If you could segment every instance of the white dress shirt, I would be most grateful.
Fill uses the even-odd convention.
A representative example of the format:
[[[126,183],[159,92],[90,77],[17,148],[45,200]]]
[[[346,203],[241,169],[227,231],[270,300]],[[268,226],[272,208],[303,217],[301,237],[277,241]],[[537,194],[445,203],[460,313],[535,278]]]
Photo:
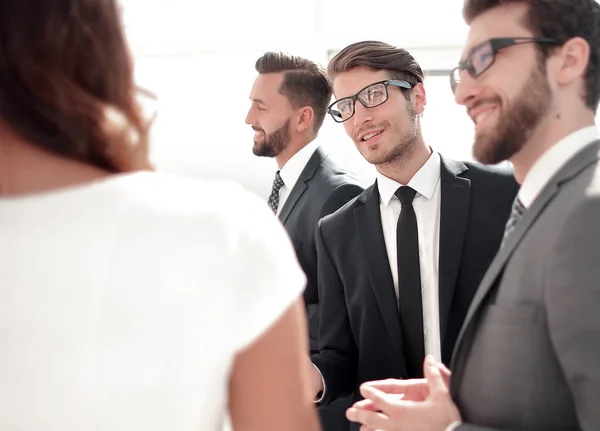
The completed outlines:
[[[413,207],[417,218],[419,245],[419,257],[422,292],[423,323],[424,333],[424,345],[426,355],[433,355],[436,360],[441,361],[441,345],[440,338],[438,278],[441,192],[440,177],[441,160],[438,152],[433,152],[427,161],[412,178],[407,185],[417,192],[413,201]],[[395,293],[398,299],[398,278],[396,229],[401,210],[401,204],[395,193],[401,184],[377,172],[377,181],[380,197],[380,206],[381,220],[387,253],[394,284]]]
[[[291,157],[280,170],[280,175],[284,184],[279,191],[279,202],[277,210],[277,216],[280,213],[290,193],[308,162],[316,150],[319,146],[319,143],[315,140],[313,140]]]
[[[526,176],[519,191],[519,198],[525,208],[529,208],[542,190],[553,176],[578,152],[593,141],[599,139],[600,135],[597,127],[593,125],[581,129],[571,134],[559,141],[542,155],[534,164]]]

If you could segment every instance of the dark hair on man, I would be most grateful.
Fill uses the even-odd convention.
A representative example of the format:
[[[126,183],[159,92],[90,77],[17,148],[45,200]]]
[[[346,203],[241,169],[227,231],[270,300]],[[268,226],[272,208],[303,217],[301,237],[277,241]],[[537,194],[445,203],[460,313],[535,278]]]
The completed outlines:
[[[133,64],[121,23],[121,12],[117,0],[59,0],[43,1],[27,0],[9,1],[1,0],[0,5],[0,119],[21,136],[34,144],[59,154],[115,172],[128,169],[135,136],[144,136],[140,110],[135,100],[136,90],[133,80]]]
[[[323,123],[332,93],[331,85],[324,68],[318,64],[303,57],[291,55],[281,52],[267,52],[256,61],[255,68],[259,74],[276,73],[284,73],[284,79],[279,89],[280,93],[286,97],[294,108],[309,106],[314,110],[314,132],[318,132]]]
[[[404,49],[379,41],[361,41],[347,46],[334,56],[328,66],[328,74],[331,80],[339,74],[361,66],[375,71],[384,70],[389,73],[390,79],[403,80],[413,85],[424,82],[424,74],[420,66],[409,52]],[[403,90],[406,100],[410,100],[410,90]]]
[[[600,5],[594,0],[465,0],[463,14],[465,21],[469,24],[477,17],[488,10],[501,5],[513,3],[521,3],[529,6],[524,25],[536,36],[553,38],[563,43],[574,37],[580,37],[587,41],[590,47],[590,54],[588,67],[584,78],[585,86],[585,92],[582,97],[587,107],[596,112],[600,98],[599,62],[600,58]],[[552,50],[557,48],[540,43],[537,47],[541,54],[541,61],[546,59]]]

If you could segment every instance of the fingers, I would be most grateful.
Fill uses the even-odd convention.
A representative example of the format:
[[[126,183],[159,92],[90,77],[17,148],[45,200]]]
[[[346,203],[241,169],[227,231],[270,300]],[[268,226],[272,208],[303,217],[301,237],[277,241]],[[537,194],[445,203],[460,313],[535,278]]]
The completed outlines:
[[[392,425],[389,420],[385,415],[381,413],[358,409],[351,407],[346,412],[346,416],[348,420],[362,424],[361,431],[364,430],[374,429],[381,430],[390,430]]]
[[[364,383],[361,385],[361,389],[364,386],[374,388],[385,393],[390,394],[401,394],[405,393],[408,388],[424,383],[425,379],[413,379],[409,380],[389,379],[384,380],[374,381]]]
[[[448,379],[451,375],[451,371],[446,367],[446,365],[440,362],[438,362],[437,365],[441,372],[443,377],[448,377]]]
[[[448,389],[443,377],[442,376],[440,369],[432,358],[428,357],[427,361],[427,366],[424,367],[425,379],[426,377],[428,385],[430,392],[430,394],[434,394],[438,392],[442,392],[447,393]]]
[[[359,423],[365,427],[360,430],[395,431],[402,429],[401,423],[408,420],[410,424],[410,416],[405,416],[410,412],[419,409],[418,405],[413,402],[400,400],[396,401],[397,395],[389,395],[375,389],[366,387],[361,389],[361,394],[369,399],[354,404],[351,408],[346,411],[346,416],[350,421]],[[365,405],[368,408],[360,408]]]
[[[369,399],[364,399],[353,403],[353,407],[366,410],[373,411],[382,411]],[[403,394],[390,394],[392,395],[387,395],[388,403],[391,404],[403,399]]]
[[[360,391],[361,395],[367,400],[371,401],[371,406],[377,410],[384,412],[389,411],[390,402],[387,397],[385,393],[375,388],[367,386],[361,386]]]
[[[354,403],[352,407],[371,411],[377,411],[377,409],[371,400],[367,399],[363,399]]]
[[[437,367],[444,381],[445,385],[449,388],[449,384],[451,375],[451,371],[441,362],[437,361],[432,355],[427,355],[424,361],[423,366],[424,375],[426,376],[428,372],[427,368],[430,366],[434,366]]]
[[[437,366],[441,374],[444,381],[445,386],[449,389],[450,388],[450,384],[451,372],[443,363],[438,363]]]

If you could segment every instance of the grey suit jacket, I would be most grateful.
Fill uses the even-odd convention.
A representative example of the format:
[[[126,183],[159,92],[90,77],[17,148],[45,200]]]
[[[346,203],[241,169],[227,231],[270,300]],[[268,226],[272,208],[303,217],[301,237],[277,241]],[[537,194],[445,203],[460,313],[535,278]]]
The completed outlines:
[[[600,430],[600,170],[599,141],[591,143],[570,160],[551,180],[524,215],[490,266],[471,305],[455,348],[452,363],[451,393],[460,410],[465,423],[457,429],[464,431],[491,429],[518,430]]]

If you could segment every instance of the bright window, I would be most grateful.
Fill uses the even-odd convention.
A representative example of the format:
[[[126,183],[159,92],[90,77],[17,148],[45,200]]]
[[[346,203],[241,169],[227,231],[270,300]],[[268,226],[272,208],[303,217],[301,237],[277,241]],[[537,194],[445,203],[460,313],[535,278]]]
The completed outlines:
[[[330,56],[349,43],[367,39],[377,39],[404,47],[412,53],[426,71],[447,71],[456,65],[467,30],[461,16],[462,0],[423,0],[402,3],[395,0],[370,0],[368,9],[362,0],[307,0],[300,3],[284,0],[255,0],[251,2],[224,0],[213,2],[209,13],[205,3],[195,0],[166,0],[151,2],[143,0],[121,0],[124,7],[127,32],[136,60],[137,82],[156,93],[159,99],[159,115],[152,134],[152,158],[160,169],[192,176],[235,180],[264,197],[268,195],[276,166],[274,160],[255,157],[251,152],[253,132],[244,122],[249,103],[248,95],[255,76],[254,63],[267,50],[281,50],[304,56],[325,64]],[[463,109],[455,104],[445,76],[427,76],[425,83],[428,101],[422,124],[425,141],[443,154],[456,159],[470,160],[474,128]],[[326,117],[319,139],[342,165],[354,171],[368,183],[373,179],[374,170],[360,155],[341,125]]]

